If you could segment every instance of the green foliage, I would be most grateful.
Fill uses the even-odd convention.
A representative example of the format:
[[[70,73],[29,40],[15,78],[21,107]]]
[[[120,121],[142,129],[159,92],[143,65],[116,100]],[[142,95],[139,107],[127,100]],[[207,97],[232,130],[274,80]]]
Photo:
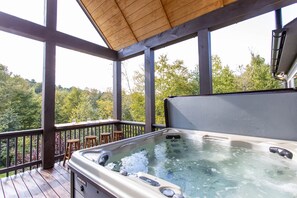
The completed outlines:
[[[56,117],[56,123],[68,123],[74,121],[78,122],[85,121],[90,120],[88,119],[94,120],[98,120],[101,116],[101,118],[106,117],[101,115],[102,112],[99,112],[98,100],[104,95],[100,92],[95,89],[90,89],[82,90],[78,88],[74,87],[67,89],[61,87],[57,87],[56,92],[56,109],[55,113]],[[111,117],[110,115],[107,117]],[[111,108],[112,110],[112,105]]]
[[[69,91],[64,89],[60,87],[59,86],[56,90],[55,97],[55,119],[56,123],[67,123],[69,119],[67,114],[66,114],[63,112],[64,106],[66,100],[67,94],[68,96]]]
[[[125,95],[125,109],[124,111],[127,116],[127,114],[131,117],[131,121],[145,122],[145,101],[144,90],[145,86],[144,81],[144,71],[143,67],[139,70],[141,71],[136,71],[134,74],[133,79],[135,86],[132,90],[133,91],[129,95]]]
[[[198,79],[194,72],[190,72],[187,67],[184,66],[184,62],[181,60],[175,60],[172,64],[168,63],[168,59],[166,55],[161,55],[158,60],[155,64],[155,87],[156,93],[155,92],[156,101],[155,109],[156,119],[156,123],[165,124],[164,113],[164,99],[170,96],[183,95],[192,95],[197,94],[199,88],[197,79]]]
[[[132,99],[129,94],[125,91],[122,91],[122,119],[125,120],[132,121],[133,119],[132,115],[130,111],[130,105],[132,101]]]
[[[164,99],[169,96],[180,95],[191,95],[199,93],[198,76],[198,68],[193,72],[188,70],[184,65],[183,61],[177,60],[171,64],[168,63],[168,59],[166,55],[161,55],[158,60],[155,64],[155,101],[156,123],[165,123],[164,116]],[[135,72],[133,78],[135,87],[130,95],[125,95],[124,101],[125,101],[129,104],[124,106],[125,114],[130,115],[133,121],[145,122],[145,108],[144,85],[144,70],[140,68],[140,71]],[[130,114],[126,113],[130,111]]]
[[[251,53],[251,60],[250,64],[245,67],[240,66],[241,74],[238,78],[239,86],[241,91],[263,90],[281,88],[281,83],[273,78],[270,72],[270,68],[268,64],[265,64],[265,59],[253,53]]]
[[[133,121],[145,122],[145,102],[144,93],[140,92],[134,92],[129,96],[131,96],[131,100],[132,100],[130,108],[130,112],[132,116]]]
[[[26,80],[9,72],[6,66],[0,64],[0,131],[5,131],[20,130],[40,127],[41,113],[42,89],[42,83],[39,83],[34,80]],[[95,89],[87,89],[83,90],[75,87],[65,88],[61,86],[56,86],[56,92],[55,115],[56,123],[66,123],[74,120],[78,122],[85,121],[89,119],[94,120],[111,118],[113,110],[113,100],[112,91],[108,90],[101,92]],[[251,61],[248,65],[238,67],[239,73],[235,73],[227,66],[223,66],[219,57],[215,55],[212,59],[213,71],[213,93],[224,93],[240,91],[271,89],[280,88],[281,86],[280,82],[272,78],[269,68],[264,59],[258,55],[251,53]],[[169,96],[182,95],[199,95],[199,65],[193,71],[189,71],[182,60],[177,60],[170,64],[166,55],[161,55],[155,65],[155,103],[156,123],[160,124],[164,124],[164,99]],[[141,70],[134,73],[133,80],[135,85],[133,88],[129,87],[129,92],[122,91],[122,116],[124,120],[145,122],[144,68],[139,69]],[[126,73],[126,80],[129,80]]]
[[[229,66],[223,66],[219,57],[215,55],[212,59],[213,71],[213,93],[227,93],[231,92],[252,91],[259,90],[276,89],[281,88],[281,83],[273,78],[270,72],[270,68],[268,64],[265,64],[265,59],[258,55],[251,53],[251,61],[249,65],[243,66],[239,66],[238,69],[240,73],[239,75],[234,74],[234,72],[230,70]]]
[[[40,128],[41,112],[41,96],[37,95],[28,82],[19,76],[15,76],[8,72],[7,67],[0,65],[0,74],[1,78],[0,83],[0,94],[1,98],[0,113],[0,131],[8,131],[25,129],[36,128]]]
[[[214,56],[213,58],[212,56],[212,68],[213,88],[213,93],[225,93],[238,91],[238,87],[236,81],[236,77],[232,70],[227,66],[222,66],[222,63],[219,57],[218,56]]]
[[[105,119],[112,118],[113,108],[113,97],[112,92],[111,90],[107,90],[107,91],[103,93],[101,97],[96,101],[98,106],[98,117],[101,119]]]

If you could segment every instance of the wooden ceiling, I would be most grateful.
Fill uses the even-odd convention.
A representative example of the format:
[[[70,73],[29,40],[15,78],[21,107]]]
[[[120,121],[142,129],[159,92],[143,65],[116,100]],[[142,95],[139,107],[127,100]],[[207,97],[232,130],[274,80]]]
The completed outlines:
[[[78,0],[97,28],[106,41],[110,48],[117,50],[124,48],[143,40],[153,36],[205,14],[225,6],[226,5],[236,1],[237,0]]]

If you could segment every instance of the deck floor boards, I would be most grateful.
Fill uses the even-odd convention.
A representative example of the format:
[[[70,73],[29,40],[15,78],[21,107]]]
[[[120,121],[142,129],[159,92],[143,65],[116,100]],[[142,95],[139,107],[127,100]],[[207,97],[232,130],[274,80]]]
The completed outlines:
[[[15,198],[19,197],[18,196],[16,190],[10,177],[8,177],[0,179],[2,180],[2,185],[4,193],[4,197]]]
[[[39,187],[35,182],[33,178],[32,177],[29,172],[26,172],[22,174],[22,178],[30,193],[32,197],[37,198],[45,198],[45,196]]]
[[[30,170],[30,175],[31,175],[35,182],[39,187],[43,193],[44,193],[46,197],[56,197],[54,198],[58,197],[58,196],[48,183],[46,180],[44,180],[42,176],[41,176],[37,170],[32,170],[31,172]]]
[[[10,176],[10,177],[14,185],[16,191],[19,197],[31,197],[31,195],[29,191],[22,178],[22,174],[16,174],[18,175]]]
[[[69,170],[61,165],[60,163],[56,163],[52,169],[44,170],[40,168],[29,171],[15,175],[0,179],[0,197],[10,198],[19,197],[26,197],[43,198],[47,197],[50,198],[59,197],[66,198],[70,197],[70,179]]]
[[[4,197],[4,193],[2,185],[2,180],[0,178],[0,197]]]

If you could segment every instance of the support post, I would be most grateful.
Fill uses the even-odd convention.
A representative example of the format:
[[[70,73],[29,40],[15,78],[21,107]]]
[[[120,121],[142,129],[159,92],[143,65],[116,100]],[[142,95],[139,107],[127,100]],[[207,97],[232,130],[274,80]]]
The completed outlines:
[[[275,19],[276,29],[281,29],[283,27],[282,22],[282,13],[281,9],[277,9],[276,11],[275,9]]]
[[[145,65],[144,63],[145,69],[145,132],[150,132],[153,130],[152,125],[154,124],[155,120],[155,93],[154,64],[154,52],[152,49],[148,48],[149,49],[146,49],[144,54],[145,56]]]
[[[55,57],[56,47],[54,43],[50,42],[45,42],[45,57],[43,73],[42,106],[42,125],[43,129],[42,148],[42,168],[47,169],[54,167],[55,141],[55,127],[54,129],[55,123]]]
[[[122,120],[122,97],[121,90],[122,92],[121,75],[121,61],[114,61],[113,64],[113,118],[118,120]],[[120,125],[116,125],[116,130],[121,130],[121,126]]]
[[[276,11],[275,9],[275,21],[276,29],[280,29],[283,28],[282,19],[282,13],[281,9],[277,9]],[[288,82],[287,81],[287,80],[283,81],[282,84],[283,88],[288,88],[289,86]]]
[[[42,126],[43,130],[42,143],[42,166],[45,170],[53,167],[55,162],[54,160],[55,150],[55,66],[56,46],[54,42],[47,40],[45,43],[44,55],[45,53],[44,62],[43,74],[42,97]],[[57,9],[57,0],[46,0],[46,26],[48,29],[48,31],[56,29]]]
[[[212,71],[211,52],[211,48],[210,33],[208,29],[204,29],[198,32],[198,38],[199,68],[199,75],[200,91],[200,95],[211,94],[212,94]]]

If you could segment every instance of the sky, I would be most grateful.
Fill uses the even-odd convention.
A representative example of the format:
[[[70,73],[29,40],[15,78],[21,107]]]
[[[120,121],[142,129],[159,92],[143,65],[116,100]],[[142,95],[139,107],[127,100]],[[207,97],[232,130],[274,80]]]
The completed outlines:
[[[271,44],[271,31],[275,29],[274,12],[272,12],[211,32],[211,51],[212,55],[217,55],[221,58],[223,65],[228,65],[235,73],[239,65],[247,65],[250,60],[250,53],[252,52],[260,55],[265,58],[266,63],[270,64]],[[69,87],[74,86],[82,88],[94,88],[104,91],[112,88],[112,61],[105,60],[100,58],[59,47],[57,47],[56,64],[56,85],[61,85],[64,87]],[[34,79],[38,82],[42,82],[43,56],[44,43],[0,31],[0,64],[8,65],[8,70],[13,73],[28,79]],[[62,32],[90,41],[103,46],[106,46],[97,32],[87,18],[82,10],[79,6],[76,0],[64,0],[58,2],[58,16],[57,29]],[[44,0],[0,0],[0,11],[17,16],[41,25],[44,24],[43,14]],[[171,63],[177,59],[184,60],[184,64],[192,71],[198,63],[198,44],[197,37],[155,51],[155,56],[156,62],[161,54],[166,54]],[[139,56],[123,62],[131,81],[134,71],[143,66],[144,56]],[[297,3],[282,9],[283,19],[284,25],[293,19],[297,17]],[[127,88],[127,83],[123,80],[123,87]]]

